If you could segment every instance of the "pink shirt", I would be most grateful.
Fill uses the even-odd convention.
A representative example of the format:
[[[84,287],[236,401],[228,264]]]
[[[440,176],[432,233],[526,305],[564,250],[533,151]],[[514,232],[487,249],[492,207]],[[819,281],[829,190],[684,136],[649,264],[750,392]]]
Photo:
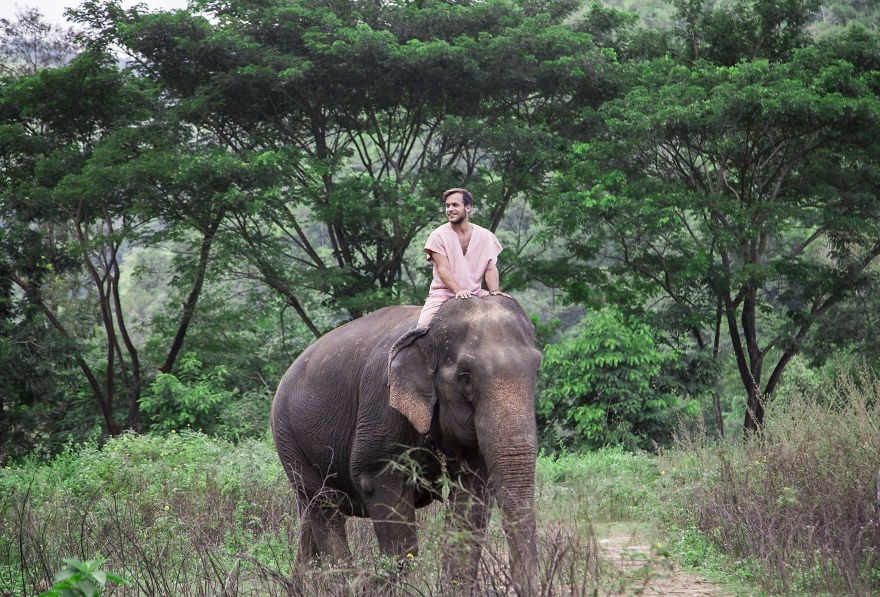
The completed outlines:
[[[481,289],[483,276],[486,271],[496,267],[497,258],[503,247],[492,232],[480,226],[472,224],[472,232],[466,254],[464,254],[456,233],[451,224],[447,222],[432,232],[427,241],[424,250],[427,252],[431,251],[445,255],[452,271],[461,287],[475,293]],[[429,296],[453,297],[454,293],[446,288],[439,276],[436,262],[433,266],[433,278],[429,291]]]

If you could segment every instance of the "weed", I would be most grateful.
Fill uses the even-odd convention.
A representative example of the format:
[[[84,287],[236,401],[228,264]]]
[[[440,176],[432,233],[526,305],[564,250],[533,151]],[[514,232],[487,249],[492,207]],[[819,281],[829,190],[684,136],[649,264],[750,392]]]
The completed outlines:
[[[661,467],[671,472],[660,481],[667,494],[667,521],[681,528],[696,529],[742,568],[748,568],[753,579],[767,591],[789,593],[871,594],[880,590],[877,571],[880,566],[880,522],[875,501],[877,472],[880,465],[880,382],[868,371],[855,369],[821,392],[795,394],[768,405],[763,433],[743,443],[715,444],[692,438],[680,438],[678,449],[665,453]]]
[[[101,592],[109,581],[119,584],[125,584],[125,580],[120,577],[110,573],[104,572],[101,568],[105,560],[101,558],[90,560],[84,562],[74,558],[64,559],[65,566],[55,577],[55,582],[51,589],[41,594],[40,597],[100,597]]]
[[[165,594],[183,597],[221,594],[231,596],[341,595],[354,593],[400,595],[466,595],[463,585],[443,568],[443,554],[452,539],[445,504],[437,503],[420,510],[417,521],[421,553],[402,564],[381,558],[369,520],[349,519],[347,530],[353,556],[350,562],[319,565],[294,572],[298,526],[295,498],[270,442],[248,440],[236,445],[193,432],[175,432],[161,436],[122,435],[102,445],[88,444],[47,461],[30,460],[5,468],[0,479],[0,594],[38,594],[52,584],[56,563],[69,554],[97,551],[119,565],[118,574],[128,580],[125,595]],[[587,503],[599,504],[608,490],[590,487],[589,478],[600,479],[604,473],[589,473],[573,458],[548,464],[566,484],[564,488],[544,480],[538,490],[545,498],[539,527],[540,583],[544,594],[590,595],[596,590],[600,568],[587,508],[573,521],[571,514]],[[483,542],[474,591],[482,595],[507,595],[511,590],[506,537],[496,516]],[[622,452],[609,467],[636,466]],[[598,462],[591,463],[592,472],[602,468]]]

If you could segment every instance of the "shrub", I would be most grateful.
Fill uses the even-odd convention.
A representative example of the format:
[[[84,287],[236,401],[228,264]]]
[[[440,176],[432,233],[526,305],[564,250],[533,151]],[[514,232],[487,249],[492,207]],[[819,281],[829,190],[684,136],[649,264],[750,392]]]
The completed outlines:
[[[813,394],[796,394],[767,404],[764,432],[744,443],[728,444],[704,443],[694,438],[680,438],[678,450],[667,453],[661,466],[671,499],[671,522],[682,528],[695,527],[722,551],[752,569],[753,578],[769,591],[789,593],[874,594],[880,589],[880,522],[877,515],[877,477],[880,466],[880,382],[874,374],[864,369],[844,375],[837,383]]]
[[[44,461],[32,459],[4,468],[0,481],[0,593],[36,595],[51,585],[58,562],[70,554],[99,553],[127,583],[123,594],[268,596],[370,594],[439,596],[457,594],[455,582],[443,567],[443,552],[460,537],[449,533],[445,504],[436,504],[419,512],[421,548],[419,557],[408,563],[405,577],[396,563],[381,557],[369,520],[350,519],[347,528],[354,558],[345,564],[319,564],[293,575],[298,529],[295,499],[270,441],[248,440],[235,444],[192,431],[159,435],[124,434],[101,446],[91,443]],[[656,475],[647,456],[610,451],[605,454],[539,460],[539,579],[544,594],[593,595],[601,583],[598,551],[591,524],[592,517],[615,511],[632,513],[643,497],[642,480]],[[508,545],[498,516],[494,516],[483,549],[478,578],[480,595],[508,595],[512,591],[507,559]],[[603,506],[607,496],[615,496],[616,505]]]
[[[103,571],[101,567],[105,561],[100,558],[83,562],[74,558],[64,559],[65,567],[55,576],[55,583],[49,591],[42,593],[39,597],[100,597],[100,592],[107,584],[108,580],[115,583],[124,584],[124,579],[115,575]]]
[[[219,414],[223,406],[230,401],[232,394],[222,386],[227,372],[224,367],[215,367],[207,371],[203,370],[202,363],[191,354],[186,354],[179,359],[177,375],[159,373],[142,397],[140,403],[141,409],[148,421],[150,430],[169,432],[173,430],[192,429],[213,433],[220,420]]]
[[[649,325],[633,320],[627,320],[619,313],[609,308],[588,314],[579,336],[546,347],[541,369],[541,383],[537,403],[542,446],[551,451],[561,448],[571,450],[596,449],[608,446],[621,446],[631,449],[651,449],[655,443],[665,444],[670,440],[675,418],[684,406],[674,394],[667,390],[661,375],[664,364],[675,358],[675,354],[659,350]]]
[[[201,594],[221,594],[229,578],[248,580],[255,594],[282,594],[283,584],[261,576],[267,568],[284,577],[294,559],[289,534],[294,527],[294,498],[270,442],[249,440],[236,445],[191,431],[160,436],[121,435],[101,447],[91,443],[42,463],[33,459],[5,469],[0,486],[0,593],[35,594],[51,584],[55,564],[70,554],[81,554],[85,550],[101,553],[131,585],[134,594],[190,595],[198,587],[205,588]]]

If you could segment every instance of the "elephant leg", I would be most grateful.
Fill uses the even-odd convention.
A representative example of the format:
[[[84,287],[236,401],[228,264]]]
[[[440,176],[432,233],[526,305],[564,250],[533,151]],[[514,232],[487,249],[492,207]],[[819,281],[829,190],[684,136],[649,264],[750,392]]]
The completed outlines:
[[[472,472],[461,475],[453,485],[449,495],[450,509],[446,521],[452,529],[447,540],[447,547],[444,554],[444,572],[462,585],[465,590],[476,582],[482,547],[485,542],[486,532],[490,518],[492,505],[485,480],[479,475]]]
[[[372,490],[367,497],[366,503],[368,513],[371,518],[381,552],[402,562],[408,558],[418,555],[418,541],[415,523],[415,508],[413,504],[413,489],[405,484],[403,480],[380,474],[369,483]]]
[[[313,503],[307,503],[300,511],[301,524],[297,562],[304,563],[325,557],[335,562],[351,559],[351,554],[348,544],[346,528],[346,517],[336,508],[331,505],[321,505]]]
[[[319,558],[319,552],[317,544],[315,541],[309,520],[306,518],[301,518],[301,523],[298,542],[298,549],[296,561],[297,567],[303,567],[307,566],[313,561]]]

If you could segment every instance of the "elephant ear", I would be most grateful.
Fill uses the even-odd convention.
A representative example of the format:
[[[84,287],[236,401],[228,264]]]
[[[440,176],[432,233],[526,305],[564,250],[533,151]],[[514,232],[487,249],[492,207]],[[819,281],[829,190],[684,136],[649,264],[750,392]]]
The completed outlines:
[[[389,352],[388,369],[389,402],[391,406],[403,414],[412,424],[419,433],[425,434],[429,430],[436,397],[434,391],[431,346],[426,329],[419,328],[406,333],[397,340]]]

